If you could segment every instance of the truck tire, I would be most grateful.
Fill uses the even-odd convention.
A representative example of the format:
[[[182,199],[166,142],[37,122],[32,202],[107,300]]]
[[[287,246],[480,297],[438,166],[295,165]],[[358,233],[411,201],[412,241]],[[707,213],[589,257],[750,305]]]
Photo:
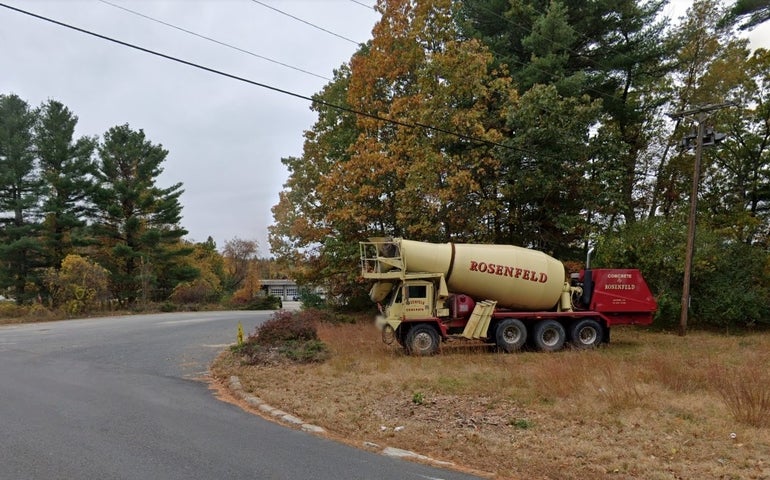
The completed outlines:
[[[593,319],[583,319],[574,323],[570,328],[570,341],[574,348],[581,349],[588,349],[597,347],[602,342],[604,335],[604,330],[600,323]]]
[[[564,327],[557,321],[549,319],[550,320],[543,320],[535,324],[533,331],[533,336],[532,340],[535,347],[539,350],[546,352],[554,352],[562,349],[566,340],[566,333]]]
[[[508,353],[514,352],[520,350],[525,344],[527,337],[527,331],[525,326],[521,320],[509,318],[499,322],[495,331],[495,335],[496,345],[502,350]]]
[[[428,324],[417,324],[412,327],[407,334],[405,348],[410,355],[423,356],[433,355],[438,351],[440,339],[436,328]]]

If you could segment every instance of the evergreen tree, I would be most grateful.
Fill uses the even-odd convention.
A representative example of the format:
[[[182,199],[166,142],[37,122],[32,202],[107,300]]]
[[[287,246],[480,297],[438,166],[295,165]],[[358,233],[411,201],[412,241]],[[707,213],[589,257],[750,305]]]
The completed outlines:
[[[725,17],[723,23],[729,24],[741,22],[739,28],[743,30],[751,29],[761,24],[770,20],[770,1],[766,0],[736,0],[732,8]]]
[[[83,137],[73,142],[74,130],[78,119],[68,108],[58,101],[50,100],[40,108],[40,117],[35,129],[35,138],[41,171],[46,190],[42,207],[44,219],[41,235],[48,259],[46,263],[51,267],[59,270],[62,261],[68,254],[73,252],[73,246],[83,242],[82,235],[93,187],[93,176],[95,165],[92,158],[96,145],[96,139]]]
[[[619,222],[633,223],[641,214],[648,200],[645,196],[651,167],[649,148],[658,126],[654,123],[667,99],[667,90],[654,88],[673,68],[672,58],[675,46],[667,41],[666,24],[660,17],[663,1],[617,0],[546,2],[538,0],[464,0],[460,21],[466,36],[481,39],[491,50],[500,64],[507,66],[522,96],[539,84],[553,85],[564,99],[586,95],[600,102],[602,114],[595,117],[585,116],[586,126],[595,132],[591,142],[594,147],[594,156],[585,158],[583,167],[590,180],[587,185],[600,187],[577,197],[592,196],[593,202],[584,205],[593,222],[607,228]],[[532,148],[533,163],[550,153],[539,154]],[[541,170],[549,170],[547,160]],[[511,129],[512,136],[517,136],[518,130]]]
[[[41,264],[41,246],[36,237],[40,227],[38,206],[41,193],[41,183],[35,161],[33,130],[36,114],[23,99],[13,95],[0,95],[0,288],[8,289],[11,296],[20,304],[27,302],[34,297],[36,287],[39,283],[39,268]]]
[[[191,248],[180,245],[180,238],[188,232],[179,225],[182,207],[178,199],[183,192],[181,182],[164,189],[156,186],[156,179],[163,171],[161,165],[168,153],[161,145],[155,145],[147,140],[142,130],[134,131],[126,124],[108,129],[100,146],[96,177],[98,184],[93,200],[98,212],[93,228],[98,241],[100,262],[111,272],[113,293],[122,304],[132,304],[138,299],[146,300],[167,298],[178,282],[191,280],[197,276],[197,270],[184,266],[179,258],[191,254]]]

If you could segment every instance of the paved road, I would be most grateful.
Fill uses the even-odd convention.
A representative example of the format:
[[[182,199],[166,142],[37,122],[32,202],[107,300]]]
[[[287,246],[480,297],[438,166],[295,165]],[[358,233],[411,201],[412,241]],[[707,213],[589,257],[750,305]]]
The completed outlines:
[[[272,423],[216,399],[200,379],[216,354],[235,339],[239,320],[247,334],[268,317],[268,312],[207,312],[116,317],[0,327],[0,480],[109,479],[329,479],[467,479],[475,477],[380,456]]]

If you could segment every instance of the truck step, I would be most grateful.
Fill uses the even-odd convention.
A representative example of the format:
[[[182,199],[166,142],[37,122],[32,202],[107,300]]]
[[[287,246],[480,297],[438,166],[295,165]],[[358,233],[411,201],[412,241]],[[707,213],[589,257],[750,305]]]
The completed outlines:
[[[478,339],[483,337],[487,337],[487,333],[494,310],[497,302],[492,300],[484,300],[477,303],[476,304],[470,318],[465,327],[461,335],[462,336],[468,339]]]

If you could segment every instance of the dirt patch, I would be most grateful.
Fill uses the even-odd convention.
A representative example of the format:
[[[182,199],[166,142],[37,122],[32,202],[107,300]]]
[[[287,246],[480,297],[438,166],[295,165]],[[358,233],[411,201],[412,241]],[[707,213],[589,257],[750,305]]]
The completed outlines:
[[[730,337],[694,332],[685,337],[634,329],[615,329],[612,345],[595,351],[581,352],[497,354],[488,351],[447,349],[440,355],[425,358],[405,357],[397,347],[383,345],[370,325],[323,326],[319,329],[319,336],[329,347],[332,357],[322,364],[302,365],[244,366],[232,355],[222,355],[211,370],[220,380],[238,374],[244,388],[272,405],[326,429],[332,436],[361,447],[365,441],[404,449],[505,478],[528,479],[675,479],[679,478],[770,479],[770,425],[749,425],[735,416],[718,386],[723,382],[740,381],[759,397],[770,394],[770,372],[756,366],[770,365],[770,334]]]

